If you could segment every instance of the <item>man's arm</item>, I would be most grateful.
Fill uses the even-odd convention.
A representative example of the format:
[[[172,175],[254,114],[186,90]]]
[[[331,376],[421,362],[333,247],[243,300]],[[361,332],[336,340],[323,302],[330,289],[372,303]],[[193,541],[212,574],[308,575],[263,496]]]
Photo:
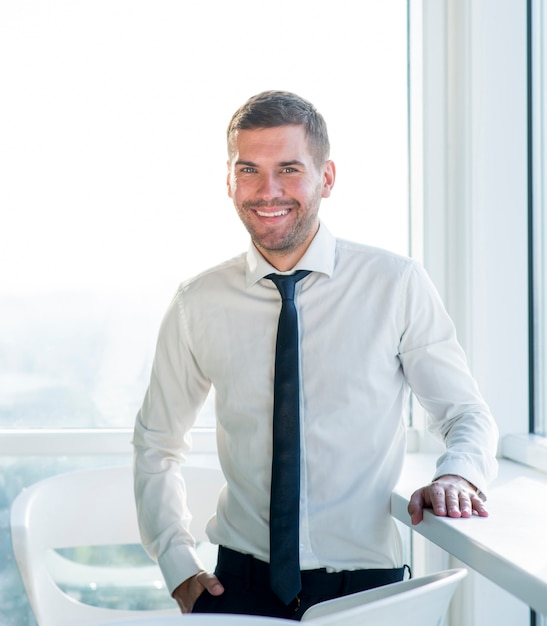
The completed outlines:
[[[475,514],[484,517],[488,517],[488,512],[477,489],[465,479],[456,475],[443,475],[436,479],[428,485],[414,492],[409,501],[408,510],[412,524],[417,524],[422,521],[424,508],[431,508],[435,515],[456,518],[468,518]]]
[[[417,264],[409,276],[405,304],[405,324],[400,346],[400,359],[410,386],[427,413],[429,431],[444,444],[445,449],[437,461],[437,468],[432,483],[414,492],[409,503],[409,513],[414,524],[422,521],[424,508],[431,508],[436,515],[453,517],[488,516],[487,509],[484,505],[486,488],[497,472],[496,452],[498,439],[498,430],[489,408],[482,397],[468,366],[464,352],[457,340],[455,328],[425,270]]]
[[[136,420],[133,439],[135,492],[137,511],[143,546],[152,558],[158,562],[171,594],[182,581],[189,580],[203,569],[194,545],[194,540],[189,531],[191,514],[186,505],[186,487],[181,467],[191,446],[189,432],[208,392],[210,383],[199,370],[193,356],[181,317],[183,313],[177,296],[171,304],[162,322],[149,387]]]

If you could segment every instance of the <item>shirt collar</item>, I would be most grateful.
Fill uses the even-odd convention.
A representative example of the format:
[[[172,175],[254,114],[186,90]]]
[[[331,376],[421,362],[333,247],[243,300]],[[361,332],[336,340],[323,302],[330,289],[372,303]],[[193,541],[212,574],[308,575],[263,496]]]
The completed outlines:
[[[257,249],[251,241],[246,258],[246,282],[248,288],[269,274],[274,273],[292,273],[297,270],[310,270],[314,272],[319,272],[331,277],[333,272],[335,255],[336,241],[334,237],[322,222],[317,233],[303,256],[289,272],[280,272],[269,263],[266,260]]]

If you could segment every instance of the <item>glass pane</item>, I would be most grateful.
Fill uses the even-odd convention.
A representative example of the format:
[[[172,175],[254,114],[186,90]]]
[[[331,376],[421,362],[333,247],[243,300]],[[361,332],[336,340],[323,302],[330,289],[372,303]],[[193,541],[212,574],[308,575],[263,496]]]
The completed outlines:
[[[157,331],[163,313],[180,280],[247,248],[247,237],[226,194],[225,128],[232,113],[248,96],[268,88],[290,89],[313,101],[328,120],[338,177],[333,196],[323,204],[322,217],[335,234],[408,253],[407,76],[406,0],[371,0],[333,5],[322,0],[281,1],[275,4],[235,6],[223,1],[197,2],[134,0],[97,0],[89,3],[66,0],[28,0],[0,4],[0,78],[3,94],[0,104],[0,204],[3,214],[0,296],[0,428],[131,426],[146,389]],[[212,423],[210,402],[200,423]]]

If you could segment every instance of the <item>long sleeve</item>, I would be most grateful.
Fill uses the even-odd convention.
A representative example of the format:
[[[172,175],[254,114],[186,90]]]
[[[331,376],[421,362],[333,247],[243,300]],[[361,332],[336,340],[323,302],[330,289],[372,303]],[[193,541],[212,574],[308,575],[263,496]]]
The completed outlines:
[[[185,328],[179,300],[181,294],[177,294],[166,314],[161,327],[149,386],[142,407],[137,416],[134,433],[135,495],[143,545],[152,558],[157,559],[167,583],[170,592],[186,579],[199,571],[202,567],[194,548],[194,541],[188,531],[190,514],[186,507],[185,486],[181,471],[181,465],[191,447],[190,429],[207,395],[210,384],[200,371],[194,359]]]
[[[495,477],[497,469],[496,455],[498,436],[497,427],[469,369],[464,352],[457,341],[455,328],[427,274],[420,266],[415,266],[409,276],[405,312],[405,333],[401,342],[401,359],[407,380],[418,399],[428,413],[430,431],[445,444],[446,450],[438,459],[435,477],[445,474],[456,474],[462,476],[472,483],[484,494],[490,481]]]

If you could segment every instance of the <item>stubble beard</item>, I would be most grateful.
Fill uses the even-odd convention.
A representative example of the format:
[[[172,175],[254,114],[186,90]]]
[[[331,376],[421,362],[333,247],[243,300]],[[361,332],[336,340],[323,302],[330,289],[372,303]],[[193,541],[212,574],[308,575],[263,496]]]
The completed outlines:
[[[301,203],[294,201],[244,201],[241,207],[235,207],[243,224],[250,235],[253,242],[258,249],[262,249],[268,252],[284,255],[288,255],[293,252],[307,240],[311,232],[317,230],[317,218],[321,196],[320,190],[303,211]],[[249,216],[253,210],[271,207],[280,207],[285,206],[296,212],[297,217],[292,226],[286,230],[281,232],[274,225],[265,232],[259,232],[255,229]]]

